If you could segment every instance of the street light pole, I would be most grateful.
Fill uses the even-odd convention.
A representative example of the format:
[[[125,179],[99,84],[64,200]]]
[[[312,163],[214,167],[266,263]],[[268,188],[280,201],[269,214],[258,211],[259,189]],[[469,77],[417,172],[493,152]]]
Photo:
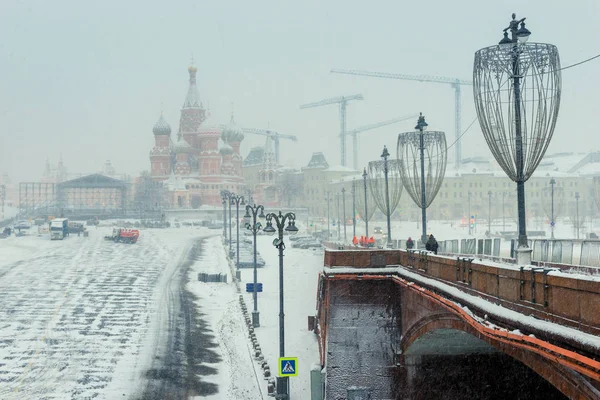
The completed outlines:
[[[469,190],[468,195],[468,234],[470,235],[472,234],[471,217],[471,193]]]
[[[422,233],[421,240],[424,245],[427,241],[426,218],[426,211],[427,203],[426,205],[425,178],[424,145],[424,140],[423,131],[429,125],[425,122],[425,118],[422,114],[420,114],[416,127],[414,128],[420,132],[419,144],[420,142],[420,158],[421,180],[421,196],[422,218]]]
[[[330,197],[330,192],[328,191],[326,192],[327,198],[326,196],[327,204],[327,224],[328,242],[330,239]]]
[[[221,190],[220,194],[222,198],[223,210],[223,237],[226,242],[227,238],[227,234],[226,215],[226,210],[227,204],[229,201],[231,193],[229,191],[225,190]]]
[[[488,233],[491,238],[492,231],[491,233],[491,208],[492,198],[492,194],[491,190],[489,191],[488,192],[488,202],[489,200],[488,209]]]
[[[233,194],[231,196],[231,203],[236,205],[236,265],[238,271],[239,269],[239,214],[239,206],[245,204],[244,198],[245,197]],[[239,275],[237,278],[239,279]]]
[[[577,192],[575,193],[576,205],[576,239],[579,239],[580,237],[580,233],[579,210],[579,201],[580,197],[579,192]]]
[[[339,240],[341,236],[340,217],[340,194],[338,193],[336,193],[336,201],[337,221],[337,236],[338,240]]]
[[[230,192],[229,197],[229,224],[229,257],[233,256],[232,255],[232,204],[231,200],[235,194]]]
[[[551,178],[550,182],[551,188],[551,236],[551,240],[555,240],[554,231],[555,222],[554,213],[554,186],[556,182],[554,178]]]
[[[353,180],[351,189],[352,199],[352,211],[353,231],[353,238],[357,237],[356,236],[356,190],[355,185],[356,187],[356,182],[357,181]]]
[[[392,242],[391,233],[391,224],[390,201],[389,197],[388,174],[389,171],[388,166],[388,161],[389,153],[386,146],[384,144],[384,148],[381,156],[384,160],[384,165],[385,187],[385,199],[386,205],[387,227],[387,233],[388,238],[387,242],[388,244]]]
[[[343,212],[344,230],[344,242],[347,242],[347,235],[346,228],[347,230],[346,223],[345,204],[345,195],[346,189],[344,188],[343,187],[341,191],[342,193],[342,204]]]
[[[365,221],[365,235],[368,239],[368,214],[367,193],[367,176],[366,168],[364,168],[362,176],[363,176],[364,193],[365,213],[364,217]]]
[[[251,204],[253,205],[246,205],[246,213],[244,217],[246,229],[250,230],[253,234],[254,243],[253,246],[254,253],[253,260],[253,304],[252,321],[253,327],[260,327],[259,316],[259,312],[257,306],[257,256],[256,237],[257,233],[262,227],[260,221],[257,221],[257,216],[261,219],[265,219],[264,208],[262,205]]]
[[[283,252],[285,248],[283,240],[284,230],[291,234],[295,234],[298,230],[295,224],[295,214],[292,212],[286,213],[284,216],[280,210],[279,213],[271,213],[267,214],[266,219],[267,222],[263,232],[270,233],[278,232],[278,238],[273,241],[273,245],[279,250],[279,278],[280,300],[279,325],[279,357],[285,357],[284,312],[284,287]],[[278,393],[283,395],[282,399],[289,399],[289,377],[280,377],[278,380]],[[273,221],[278,229],[273,228]]]
[[[502,192],[502,209],[503,227],[503,232],[506,232],[505,221],[505,192]]]

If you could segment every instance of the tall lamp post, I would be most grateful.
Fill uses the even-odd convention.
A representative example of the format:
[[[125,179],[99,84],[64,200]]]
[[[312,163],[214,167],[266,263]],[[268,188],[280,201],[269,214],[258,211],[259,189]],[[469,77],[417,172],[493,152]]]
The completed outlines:
[[[236,205],[236,267],[238,271],[239,269],[239,214],[239,206],[241,205],[245,205],[244,196],[232,194],[231,197],[231,203]],[[237,278],[239,279],[239,275]]]
[[[344,242],[347,242],[346,220],[345,205],[345,195],[346,189],[344,188],[343,187],[341,191],[342,195],[342,206],[343,210],[344,234]]]
[[[279,324],[279,351],[280,357],[285,357],[284,315],[284,295],[283,252],[285,248],[283,240],[284,230],[291,234],[297,233],[298,229],[295,225],[295,214],[292,212],[286,213],[284,216],[280,210],[279,213],[269,213],[266,217],[266,226],[263,232],[270,233],[278,232],[278,238],[273,241],[273,245],[279,250],[279,279],[280,301]],[[289,377],[278,377],[277,381],[278,393],[283,395],[282,399],[288,399],[289,389]],[[273,222],[277,228],[273,227]]]
[[[491,212],[492,198],[492,194],[491,190],[489,191],[488,192],[488,233],[491,238],[492,231],[491,233]]]
[[[551,178],[550,182],[551,188],[551,224],[550,222],[551,228],[551,240],[555,240],[554,231],[555,224],[554,211],[554,186],[556,182],[554,178]]]
[[[391,243],[392,238],[391,235],[391,224],[390,201],[389,195],[388,176],[389,171],[388,166],[388,158],[390,155],[388,151],[386,146],[384,145],[383,151],[381,157],[384,161],[385,190],[385,198],[387,222],[387,233],[388,238],[387,243]]]
[[[353,238],[356,237],[356,186],[356,182],[357,181],[353,180],[351,189],[352,199],[352,211],[353,231]]]
[[[505,198],[506,192],[503,191],[502,194],[502,212],[503,228],[503,232],[507,231],[506,230],[505,221]]]
[[[363,177],[364,193],[364,198],[365,218],[365,235],[368,239],[368,214],[367,193],[367,176],[366,168],[364,168],[362,176]]]
[[[253,248],[254,252],[253,257],[253,304],[252,321],[253,327],[260,327],[259,312],[257,306],[257,254],[256,237],[257,233],[262,227],[261,221],[257,221],[257,217],[261,219],[265,219],[264,208],[262,205],[251,204],[253,205],[246,205],[246,212],[244,219],[246,228],[253,233]]]
[[[426,219],[426,200],[425,181],[425,177],[424,142],[423,131],[428,125],[425,121],[425,117],[421,114],[415,127],[420,133],[419,139],[420,159],[421,181],[421,197],[422,219],[422,234],[421,238],[423,244],[427,242]]]
[[[227,234],[226,215],[226,210],[227,204],[229,201],[231,193],[230,192],[226,190],[221,190],[220,194],[222,198],[223,210],[223,236],[224,240],[227,240]]]
[[[229,256],[232,257],[232,203],[231,199],[236,195],[233,193],[229,193],[229,202],[228,200],[229,208]]]
[[[327,224],[328,242],[330,239],[330,198],[330,194],[332,194],[328,191],[326,192],[327,208]]]
[[[469,190],[468,195],[468,234],[471,235],[472,235],[471,213],[471,193]]]
[[[579,192],[577,192],[575,193],[576,205],[576,239],[579,239],[580,237],[580,229],[579,210],[579,202],[580,196]]]
[[[421,241],[423,246],[427,241],[427,219],[426,210],[432,203],[440,189],[444,178],[447,161],[447,149],[445,133],[440,131],[424,131],[428,126],[424,116],[420,114],[414,131],[398,134],[398,158],[403,185],[415,203],[421,210],[421,226],[422,230]]]
[[[512,20],[507,28],[503,29],[503,39],[496,45],[480,49],[475,54],[473,73],[473,85],[475,105],[479,122],[489,148],[503,170],[517,184],[518,235],[517,264],[522,265],[531,265],[531,250],[528,245],[526,229],[525,200],[525,183],[531,176],[543,158],[553,134],[559,109],[561,93],[560,62],[556,46],[543,43],[526,43],[531,33],[525,26],[525,17],[517,21],[516,14],[512,14]]]
[[[340,216],[340,193],[336,193],[336,201],[337,221],[337,236],[338,240],[340,239],[341,235]]]

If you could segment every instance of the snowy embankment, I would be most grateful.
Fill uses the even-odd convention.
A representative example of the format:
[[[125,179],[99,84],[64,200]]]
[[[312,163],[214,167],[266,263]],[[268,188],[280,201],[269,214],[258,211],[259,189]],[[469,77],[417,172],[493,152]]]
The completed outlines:
[[[284,252],[285,344],[285,357],[299,357],[299,373],[297,377],[290,377],[290,392],[292,398],[303,399],[310,399],[310,366],[319,362],[317,336],[308,329],[307,317],[316,314],[316,299],[318,283],[318,275],[323,269],[323,250],[311,250],[292,248],[287,236],[283,239],[287,247]],[[279,356],[279,262],[278,251],[272,244],[273,236],[257,236],[257,249],[266,262],[264,267],[258,269],[258,282],[263,283],[263,292],[258,294],[258,309],[260,313],[260,327],[256,328],[255,332],[266,360],[271,367],[273,375],[278,375],[277,364]],[[242,272],[241,286],[245,290],[245,284],[253,281],[253,268],[244,268]],[[253,308],[252,293],[246,293],[244,298],[250,312]]]
[[[208,325],[207,329],[212,332],[218,345],[214,350],[220,362],[202,364],[203,371],[211,371],[211,375],[203,375],[202,380],[216,386],[218,390],[215,394],[196,398],[228,400],[256,400],[266,398],[266,381],[256,374],[245,325],[235,288],[231,281],[231,275],[225,251],[222,245],[220,236],[212,236],[203,241],[199,258],[190,268],[188,275],[187,289],[196,296],[195,302],[198,310],[203,319]],[[228,274],[229,283],[206,283],[198,281],[198,273],[219,274]]]

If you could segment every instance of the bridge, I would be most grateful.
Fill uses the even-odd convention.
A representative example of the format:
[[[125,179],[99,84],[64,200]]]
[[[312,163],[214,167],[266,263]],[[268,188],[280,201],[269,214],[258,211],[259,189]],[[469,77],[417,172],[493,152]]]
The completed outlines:
[[[600,275],[576,275],[553,268],[523,267],[473,258],[439,256],[422,251],[359,249],[326,249],[324,257],[324,271],[320,274],[317,298],[317,312],[313,328],[318,337],[326,399],[345,399],[359,387],[376,399],[427,398],[499,398],[480,394],[503,384],[511,394],[500,398],[549,398],[600,399]],[[480,392],[468,394],[468,380],[474,381]],[[470,368],[471,372],[461,375],[461,370]]]

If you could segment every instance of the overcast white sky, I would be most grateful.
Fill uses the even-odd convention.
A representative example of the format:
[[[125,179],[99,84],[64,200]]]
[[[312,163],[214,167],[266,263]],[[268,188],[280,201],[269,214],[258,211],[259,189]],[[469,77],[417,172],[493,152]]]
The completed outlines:
[[[298,144],[282,141],[282,162],[297,167],[305,166],[313,151],[323,151],[331,164],[339,164],[339,119],[337,106],[300,110],[298,105],[335,96],[362,93],[366,99],[348,106],[348,128],[423,111],[431,129],[447,131],[449,144],[454,141],[454,93],[449,85],[329,74],[331,67],[412,74],[427,74],[471,79],[474,51],[498,43],[513,11],[527,18],[532,41],[557,44],[564,66],[600,53],[600,0],[522,0],[484,1],[480,0],[360,1],[190,1],[105,1],[58,0],[19,1],[3,0],[0,13],[0,172],[8,172],[13,180],[38,180],[47,156],[54,164],[61,153],[70,173],[98,172],[105,159],[111,159],[118,172],[134,174],[149,168],[148,154],[153,144],[152,128],[162,109],[175,134],[187,86],[190,53],[195,55],[201,99],[210,106],[213,123],[227,123],[233,101],[238,124],[249,127],[268,127],[300,137]],[[600,59],[563,72],[563,95],[558,124],[549,152],[600,150],[598,104]],[[361,166],[378,157],[384,144],[394,149],[397,133],[413,129],[415,120],[360,134]],[[489,154],[477,123],[463,139],[463,157]],[[476,118],[470,86],[463,91],[463,129]],[[264,137],[248,135],[242,146],[244,158],[251,147],[264,144]]]

